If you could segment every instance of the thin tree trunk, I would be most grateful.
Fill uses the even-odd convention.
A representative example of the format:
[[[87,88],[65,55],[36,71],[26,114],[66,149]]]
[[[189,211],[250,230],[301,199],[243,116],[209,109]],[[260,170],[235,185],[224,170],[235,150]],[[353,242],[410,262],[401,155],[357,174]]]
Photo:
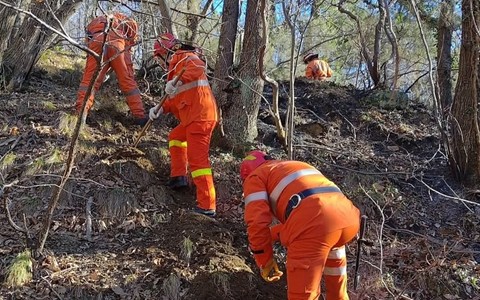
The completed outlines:
[[[272,89],[272,108],[270,111],[270,113],[273,117],[277,132],[277,136],[281,144],[286,148],[286,141],[285,132],[281,120],[279,112],[279,87],[278,82],[271,78],[266,74],[265,69],[264,63],[266,50],[268,43],[268,25],[267,16],[269,9],[268,10],[267,0],[261,0],[262,31],[262,43],[260,48],[259,61],[259,69],[260,75],[263,80],[271,85]]]
[[[450,107],[453,101],[452,90],[452,79],[451,75],[452,65],[452,55],[451,51],[453,28],[454,27],[453,20],[454,0],[444,0],[441,4],[440,17],[438,18],[437,41],[437,94],[442,107],[442,111]]]
[[[159,8],[161,16],[161,18],[160,22],[162,26],[162,32],[169,32],[176,36],[178,36],[176,28],[171,19],[171,14],[170,5],[168,0],[158,0]]]
[[[196,0],[189,0],[187,7],[188,11],[193,14],[187,15],[187,26],[190,30],[190,38],[186,38],[193,43],[197,42],[198,30],[199,25],[201,19],[205,17],[213,1],[214,0],[207,0],[201,12],[200,11],[200,3]],[[223,20],[223,15],[222,18]]]

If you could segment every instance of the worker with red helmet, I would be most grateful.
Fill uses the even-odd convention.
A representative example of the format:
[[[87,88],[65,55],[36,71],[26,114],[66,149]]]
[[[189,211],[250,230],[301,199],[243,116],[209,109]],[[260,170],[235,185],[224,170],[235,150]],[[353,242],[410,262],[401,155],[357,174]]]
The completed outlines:
[[[154,55],[163,61],[168,67],[167,80],[165,92],[168,96],[162,107],[155,106],[150,110],[149,117],[153,120],[163,113],[173,113],[181,123],[169,133],[169,150],[171,158],[171,178],[169,184],[172,188],[179,188],[187,186],[187,166],[190,171],[196,190],[197,203],[196,212],[212,217],[216,216],[216,197],[211,166],[209,159],[209,150],[212,133],[218,119],[216,102],[209,84],[206,74],[206,64],[197,55],[194,47],[181,43],[172,33],[166,33],[161,35],[154,44]],[[174,84],[176,78],[183,69],[184,71],[178,82]]]
[[[298,161],[287,161],[273,160],[263,152],[256,150],[247,154],[240,167],[240,174],[243,184],[245,208],[244,217],[246,223],[250,248],[261,271],[261,275],[267,282],[278,281],[283,273],[280,271],[273,255],[272,244],[278,240],[288,249],[286,265],[287,271],[288,299],[317,299],[320,294],[320,283],[323,273],[326,285],[326,300],[348,299],[345,244],[354,238],[359,229],[360,217],[359,211],[337,186],[311,165]],[[270,226],[274,217],[279,221],[278,225]]]
[[[87,36],[86,41],[88,48],[101,55],[104,39],[106,44],[105,54],[103,58],[104,64],[94,85],[94,90],[87,100],[86,111],[90,110],[94,102],[94,92],[98,91],[105,78],[107,73],[111,68],[115,72],[121,90],[126,97],[126,100],[131,112],[135,118],[135,123],[143,126],[148,121],[141,98],[140,91],[134,78],[134,73],[131,53],[137,39],[137,24],[135,20],[121,13],[114,13],[113,15],[107,16],[100,16],[92,20],[87,27]],[[97,62],[93,56],[88,55],[82,80],[77,94],[76,109],[77,113],[81,114],[81,109],[85,100],[85,95],[97,67]],[[108,20],[110,20],[110,29],[106,33]]]
[[[323,81],[332,76],[332,70],[327,62],[318,58],[318,54],[310,52],[304,56],[303,61],[307,66],[305,70],[305,76],[310,79],[313,79]]]

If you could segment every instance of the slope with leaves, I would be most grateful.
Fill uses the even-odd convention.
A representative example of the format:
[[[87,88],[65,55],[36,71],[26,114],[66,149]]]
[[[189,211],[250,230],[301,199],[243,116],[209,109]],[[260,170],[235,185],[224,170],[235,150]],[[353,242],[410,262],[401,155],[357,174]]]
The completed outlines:
[[[11,288],[4,284],[0,290],[0,297],[31,299],[41,297],[67,299],[244,299],[286,299],[286,280],[270,285],[262,281],[248,251],[242,216],[241,185],[237,172],[241,158],[219,148],[212,149],[211,154],[218,196],[218,218],[214,220],[191,214],[189,210],[194,204],[193,189],[177,192],[165,187],[169,171],[167,134],[176,121],[169,117],[162,118],[141,142],[137,152],[129,147],[138,128],[128,123],[128,109],[115,85],[105,85],[103,93],[99,94],[82,139],[75,169],[66,187],[54,219],[51,237],[47,243],[50,254],[33,266],[34,274],[32,281],[23,287]],[[310,162],[339,184],[344,191],[369,217],[367,237],[374,245],[366,248],[360,268],[362,279],[360,288],[351,296],[360,299],[478,299],[480,237],[475,229],[480,224],[478,206],[460,200],[463,191],[449,178],[433,120],[425,108],[405,100],[391,102],[389,95],[380,92],[368,93],[332,83],[317,83],[300,80],[295,88],[298,92],[295,141],[296,159]],[[5,125],[0,129],[1,184],[19,181],[5,190],[15,220],[26,225],[32,234],[38,230],[46,204],[51,197],[52,185],[61,173],[63,157],[69,139],[71,119],[67,115],[72,109],[76,89],[54,83],[43,74],[33,80],[22,93],[0,94],[0,118]],[[2,283],[8,276],[7,267],[24,248],[25,239],[11,229],[2,210],[0,232],[0,279]],[[275,136],[274,127],[264,102],[260,112],[258,147],[269,151],[277,158],[285,157]],[[352,243],[347,250],[350,263],[357,247]],[[284,83],[282,108],[284,113],[288,84]],[[277,251],[283,267],[284,251]],[[353,264],[349,264],[349,274],[352,279]]]

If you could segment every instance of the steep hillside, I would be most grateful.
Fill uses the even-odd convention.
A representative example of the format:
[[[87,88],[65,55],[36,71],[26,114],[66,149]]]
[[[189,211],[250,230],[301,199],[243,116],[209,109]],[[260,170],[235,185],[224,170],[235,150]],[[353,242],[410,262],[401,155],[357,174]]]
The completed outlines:
[[[177,192],[166,188],[169,166],[167,135],[175,120],[169,116],[157,122],[140,143],[138,152],[131,149],[135,133],[141,129],[131,124],[124,100],[113,85],[107,85],[99,96],[81,138],[75,168],[62,196],[47,247],[52,254],[35,267],[35,276],[30,284],[20,288],[1,287],[0,298],[13,299],[286,299],[286,280],[269,285],[262,281],[247,248],[238,167],[241,157],[235,157],[219,148],[211,149],[218,199],[218,218],[214,220],[189,213],[194,204],[194,189]],[[360,267],[361,281],[358,290],[352,293],[352,299],[479,299],[480,256],[479,207],[460,200],[468,196],[450,177],[434,121],[427,109],[408,99],[391,102],[388,94],[364,92],[331,83],[315,83],[299,80],[296,86],[297,104],[295,144],[296,159],[310,162],[338,184],[369,218],[367,237],[374,244],[365,248]],[[32,233],[38,230],[54,185],[61,174],[74,119],[70,117],[76,92],[76,87],[55,83],[45,73],[34,78],[23,93],[0,93],[0,171],[2,183],[18,182],[4,191],[16,221],[21,224],[25,213],[25,222]],[[0,281],[5,281],[8,273],[6,268],[24,247],[25,239],[10,227],[3,209],[0,214]],[[258,146],[279,158],[286,157],[276,139],[273,123],[264,104],[260,113]],[[355,242],[348,247],[349,275],[353,279]],[[282,85],[282,114],[285,108],[288,84]],[[278,259],[284,261],[284,250],[277,246]],[[90,218],[92,234],[89,239],[86,234]],[[155,102],[146,100],[150,107]]]

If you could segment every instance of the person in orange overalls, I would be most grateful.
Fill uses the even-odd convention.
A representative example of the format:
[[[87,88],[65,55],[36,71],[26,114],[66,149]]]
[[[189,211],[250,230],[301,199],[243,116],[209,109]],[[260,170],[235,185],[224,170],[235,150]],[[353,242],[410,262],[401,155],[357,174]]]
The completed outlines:
[[[86,41],[88,48],[101,55],[107,23],[107,17],[111,19],[111,27],[107,34],[106,41],[106,49],[103,60],[105,64],[101,70],[100,74],[94,85],[94,90],[87,101],[86,108],[87,114],[93,105],[94,101],[94,92],[99,90],[101,85],[104,81],[107,72],[111,69],[116,73],[117,79],[121,89],[126,98],[127,103],[135,119],[135,123],[142,126],[148,121],[141,98],[140,91],[134,78],[133,62],[131,56],[132,48],[136,42],[137,36],[137,23],[131,18],[121,13],[116,13],[110,16],[100,16],[92,20],[87,27],[87,37]],[[88,55],[82,80],[79,87],[76,104],[76,110],[79,115],[85,98],[85,95],[91,80],[97,67],[97,62],[93,56]]]
[[[268,282],[279,280],[283,274],[279,269],[273,255],[272,243],[279,240],[288,249],[286,265],[287,271],[288,299],[317,299],[320,295],[320,283],[323,273],[326,285],[326,300],[349,299],[347,292],[347,263],[344,245],[356,236],[360,223],[360,212],[337,186],[311,165],[298,161],[287,161],[273,160],[263,152],[257,150],[249,153],[240,165],[240,175],[243,182],[245,209],[244,218],[246,223],[250,249],[261,272],[261,276]],[[273,218],[279,219],[280,224],[270,227]]]
[[[194,48],[178,41],[172,33],[166,33],[161,35],[154,45],[154,55],[160,58],[168,67],[168,72],[165,93],[169,95],[161,108],[157,105],[150,110],[149,116],[153,121],[162,113],[172,113],[181,123],[169,133],[169,148],[171,159],[171,177],[169,185],[174,189],[187,186],[187,167],[190,171],[193,181],[196,187],[197,205],[194,211],[214,218],[216,214],[216,195],[211,167],[209,159],[209,150],[212,133],[217,123],[218,118],[216,101],[211,90],[206,74],[206,64],[197,55]],[[186,69],[175,86],[174,84],[175,79],[182,69]]]
[[[332,71],[327,62],[318,58],[318,54],[315,54],[310,52],[304,56],[303,61],[307,66],[305,70],[305,76],[309,79],[313,79],[323,81],[332,76]]]

